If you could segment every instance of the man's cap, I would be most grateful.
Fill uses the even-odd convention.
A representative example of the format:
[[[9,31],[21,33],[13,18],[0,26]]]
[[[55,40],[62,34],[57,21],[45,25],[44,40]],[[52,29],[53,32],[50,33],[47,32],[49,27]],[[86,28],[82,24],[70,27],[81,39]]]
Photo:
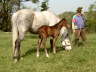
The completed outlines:
[[[76,11],[78,12],[76,13],[80,13],[82,11],[83,7],[78,7]]]

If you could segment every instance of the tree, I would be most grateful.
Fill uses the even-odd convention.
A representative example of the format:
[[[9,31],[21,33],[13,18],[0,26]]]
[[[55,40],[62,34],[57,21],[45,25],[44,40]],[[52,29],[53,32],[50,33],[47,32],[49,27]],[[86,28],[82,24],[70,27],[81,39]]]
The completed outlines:
[[[14,11],[15,12],[20,9],[21,5],[21,2],[30,1],[32,1],[34,3],[38,2],[40,0],[0,0],[0,30],[5,31],[11,31],[11,19],[10,21],[11,17],[11,15]]]
[[[6,0],[2,0],[0,3],[1,4],[0,13],[0,29],[4,31],[10,30],[9,29],[11,25],[10,22],[10,14],[11,16],[10,11],[11,13],[11,9],[10,6],[11,8],[10,4],[10,0],[8,1]]]
[[[87,16],[87,23],[88,31],[91,32],[96,32],[96,3],[95,3],[91,5],[90,6],[88,10],[88,12],[86,16]]]

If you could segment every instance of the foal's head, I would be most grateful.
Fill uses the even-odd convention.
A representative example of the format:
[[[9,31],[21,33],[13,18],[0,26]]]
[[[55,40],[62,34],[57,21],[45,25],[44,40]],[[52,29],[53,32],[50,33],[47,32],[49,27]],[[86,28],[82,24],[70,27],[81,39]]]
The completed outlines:
[[[64,27],[63,26],[67,28],[68,28],[67,24],[67,21],[64,17],[59,23],[58,22],[56,26],[60,28]]]

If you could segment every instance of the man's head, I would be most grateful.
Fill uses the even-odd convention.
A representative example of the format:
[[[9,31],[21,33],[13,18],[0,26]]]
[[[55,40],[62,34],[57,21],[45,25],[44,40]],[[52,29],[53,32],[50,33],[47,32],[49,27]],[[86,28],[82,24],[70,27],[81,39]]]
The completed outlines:
[[[84,7],[78,7],[76,11],[78,12],[76,13],[81,13],[83,8]]]

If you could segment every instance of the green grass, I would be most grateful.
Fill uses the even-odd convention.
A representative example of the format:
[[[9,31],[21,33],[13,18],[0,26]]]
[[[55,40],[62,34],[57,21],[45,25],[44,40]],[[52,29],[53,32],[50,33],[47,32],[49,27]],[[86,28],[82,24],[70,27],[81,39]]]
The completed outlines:
[[[23,40],[21,48],[22,50],[22,54],[24,58],[24,59],[19,61],[19,62],[15,64],[12,59],[12,46],[11,33],[8,33],[0,32],[0,72],[96,72],[96,34],[88,34],[87,37],[87,41],[85,46],[77,47],[76,46],[74,47],[73,48],[70,52],[66,51],[61,47],[60,40],[58,40],[57,45],[58,46],[57,53],[55,55],[53,54],[51,48],[50,50],[50,46],[48,42],[47,43],[46,47],[48,48],[50,58],[46,58],[45,54],[44,49],[40,49],[40,57],[38,58],[36,58],[36,50],[38,37],[35,35],[26,34],[24,41]]]

